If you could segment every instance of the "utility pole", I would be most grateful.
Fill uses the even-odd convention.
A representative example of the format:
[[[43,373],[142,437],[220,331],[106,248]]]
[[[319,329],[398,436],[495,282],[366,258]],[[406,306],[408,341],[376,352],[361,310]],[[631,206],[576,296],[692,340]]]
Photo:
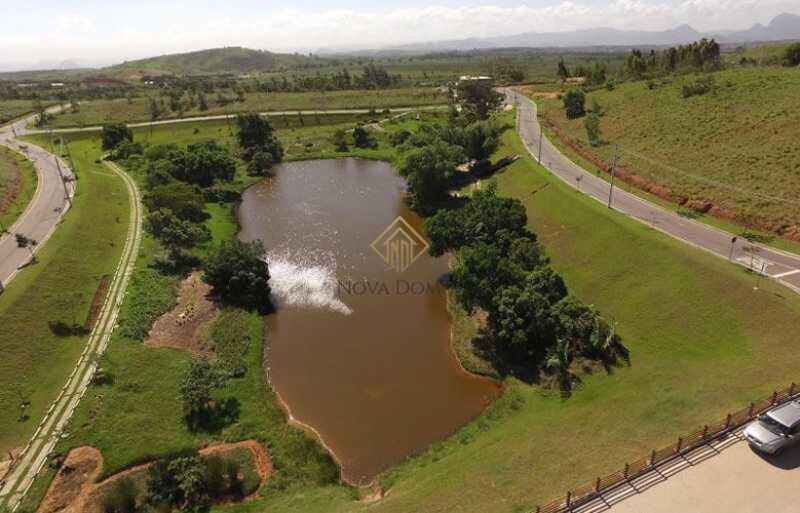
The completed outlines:
[[[538,162],[541,166],[542,149],[543,131],[543,126],[540,121],[539,126],[540,124],[540,128],[539,147],[538,150]]]
[[[729,256],[729,260],[732,260],[735,244],[736,243],[738,238],[735,235],[731,240],[731,246]]]
[[[610,187],[609,192],[608,203],[607,205],[609,209],[612,208],[612,204],[613,192],[615,176],[615,169],[617,164],[618,154],[618,146],[615,146],[615,153],[610,172],[611,176]]]
[[[71,200],[66,182],[66,179],[61,169],[58,157],[55,157],[55,159],[60,178],[64,189],[65,198],[71,207]]]

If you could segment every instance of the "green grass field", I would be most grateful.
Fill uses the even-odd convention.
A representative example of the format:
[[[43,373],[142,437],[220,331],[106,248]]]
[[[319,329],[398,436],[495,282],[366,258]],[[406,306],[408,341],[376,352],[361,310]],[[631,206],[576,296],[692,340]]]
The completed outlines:
[[[602,145],[589,150],[609,163],[619,145],[620,167],[653,182],[667,187],[674,196],[710,202],[725,214],[734,215],[739,224],[784,233],[800,228],[800,182],[796,179],[800,168],[800,147],[796,144],[800,115],[794,106],[796,93],[800,85],[800,74],[790,69],[760,67],[727,70],[714,74],[717,89],[702,96],[682,98],[679,92],[683,83],[694,81],[698,76],[672,77],[649,82],[631,82],[620,85],[615,91],[600,90],[587,95],[587,108],[596,100],[605,112],[601,119]],[[539,101],[543,108],[541,114],[585,148],[589,147],[582,119],[566,120],[559,99]]]
[[[38,180],[33,164],[21,155],[4,147],[0,147],[0,227],[8,229],[24,211],[34,194],[36,189]]]
[[[248,111],[282,111],[348,109],[375,109],[380,110],[387,107],[411,107],[443,104],[447,103],[446,94],[433,87],[422,88],[409,87],[408,88],[381,90],[361,90],[297,93],[268,93],[256,92],[247,94],[244,102],[234,102],[224,106],[216,104],[214,95],[208,95],[209,110],[203,111],[196,109],[186,112],[183,117],[230,114]],[[49,122],[52,127],[67,127],[99,125],[111,122],[150,122],[150,96],[132,97],[130,101],[124,99],[83,101],[77,114],[70,111],[57,115]],[[178,113],[166,113],[158,119],[173,119],[178,117]]]
[[[0,409],[6,413],[0,417],[0,452],[24,445],[74,366],[86,340],[86,336],[57,336],[50,327],[52,322],[83,325],[87,317],[92,299],[103,275],[114,273],[123,245],[128,223],[128,198],[123,182],[94,161],[94,155],[100,150],[97,142],[75,143],[71,152],[77,163],[79,180],[73,207],[50,239],[37,255],[39,261],[19,274],[0,297],[0,348],[4,356],[0,365]],[[19,404],[23,398],[31,402],[28,422],[19,422]]]
[[[507,130],[496,158],[513,154],[524,156],[496,177],[502,193],[522,199],[528,210],[531,225],[574,294],[617,323],[618,331],[631,353],[631,366],[617,369],[611,374],[585,375],[570,399],[510,379],[504,394],[484,415],[426,453],[387,472],[381,480],[392,491],[378,503],[357,503],[351,490],[330,483],[329,468],[320,461],[317,447],[284,423],[275,410],[257,372],[260,347],[251,345],[251,366],[245,378],[218,393],[241,400],[240,422],[221,431],[222,438],[260,436],[284,465],[259,501],[214,509],[227,512],[345,512],[366,510],[384,512],[525,512],[576,485],[609,472],[686,432],[796,379],[800,357],[794,349],[800,298],[770,282],[754,292],[755,278],[739,268],[683,244],[612,211],[566,186],[530,160],[515,133]],[[114,378],[114,385],[90,390],[71,425],[72,437],[62,442],[61,449],[89,442],[101,447],[112,469],[158,454],[200,444],[209,438],[187,432],[181,420],[177,381],[188,360],[187,354],[143,347],[117,333],[110,347],[107,365]],[[221,208],[211,220],[218,238],[231,233],[229,212]],[[123,310],[123,319],[130,304],[148,293],[133,287]],[[155,251],[143,249],[140,268]],[[464,319],[457,324],[468,334],[472,325]],[[293,464],[311,462],[292,475]],[[254,334],[261,322],[253,317]]]
[[[25,114],[33,111],[33,102],[30,100],[2,100],[0,103],[0,125],[19,117]]]

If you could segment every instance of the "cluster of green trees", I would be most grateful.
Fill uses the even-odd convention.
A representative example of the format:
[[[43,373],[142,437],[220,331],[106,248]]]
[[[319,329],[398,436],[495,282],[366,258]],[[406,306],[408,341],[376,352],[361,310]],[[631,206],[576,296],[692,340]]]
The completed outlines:
[[[399,147],[403,155],[398,171],[407,181],[413,208],[423,213],[432,213],[447,196],[457,172],[457,168],[463,164],[486,165],[486,161],[497,148],[500,129],[488,116],[502,103],[502,97],[490,88],[481,86],[481,88],[470,88],[471,93],[459,96],[461,114],[453,107],[448,124],[441,125],[424,125],[414,133],[402,131],[393,136],[392,143]]]
[[[430,255],[439,256],[447,252],[454,252],[456,262],[451,274],[451,287],[458,302],[469,314],[480,310],[487,314],[487,333],[491,356],[504,367],[521,368],[523,373],[536,377],[541,370],[556,375],[563,390],[568,391],[574,377],[569,368],[576,357],[598,360],[610,365],[627,354],[614,330],[595,310],[570,295],[561,277],[551,269],[534,233],[527,229],[527,215],[524,206],[519,200],[497,196],[496,184],[492,183],[487,188],[476,192],[462,208],[451,210],[440,210],[426,221],[425,228],[431,240]]]
[[[145,489],[140,491],[135,482],[129,478],[122,478],[114,483],[101,501],[104,513],[134,513],[138,511],[178,511],[194,512],[207,511],[211,504],[222,499],[239,499],[253,492],[243,478],[240,465],[234,459],[225,459],[216,455],[202,457],[196,453],[186,455],[178,455],[158,460],[149,468]]]
[[[720,45],[714,40],[705,38],[687,45],[682,45],[659,51],[652,50],[644,55],[641,50],[634,49],[626,56],[624,69],[627,75],[635,79],[639,79],[647,75],[655,76],[661,74],[667,74],[679,71],[687,71],[715,70],[721,68]]]
[[[391,74],[383,67],[369,62],[363,68],[361,74],[352,74],[346,67],[336,72],[287,76],[271,77],[258,83],[258,88],[265,92],[289,92],[322,91],[361,89],[384,89],[401,85],[401,75]]]
[[[237,137],[239,144],[241,158],[248,163],[248,173],[252,176],[265,176],[273,165],[282,161],[283,157],[283,148],[275,133],[270,121],[256,112],[237,115],[237,122],[238,128]]]
[[[783,62],[784,66],[793,67],[800,66],[800,42],[789,45],[784,52]]]

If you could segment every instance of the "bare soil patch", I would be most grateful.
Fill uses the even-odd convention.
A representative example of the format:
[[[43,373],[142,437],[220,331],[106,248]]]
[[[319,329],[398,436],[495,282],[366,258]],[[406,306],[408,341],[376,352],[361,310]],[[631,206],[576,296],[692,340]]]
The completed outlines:
[[[181,283],[177,304],[173,309],[160,317],[153,325],[144,344],[151,347],[169,347],[186,350],[214,358],[213,345],[208,336],[208,328],[219,313],[216,305],[209,299],[210,287],[201,280],[199,271],[194,271]]]
[[[124,478],[130,478],[139,490],[143,490],[146,484],[148,470],[153,463],[138,465],[113,475],[98,483],[94,482],[102,472],[103,460],[100,451],[92,447],[82,447],[71,450],[50,486],[39,508],[36,513],[102,513],[102,499],[115,482]],[[221,443],[209,446],[198,451],[201,456],[218,455],[224,457],[237,449],[247,449],[251,454],[253,465],[260,479],[259,489],[265,484],[273,470],[272,461],[266,449],[255,440],[247,440],[235,443]],[[257,490],[240,501],[252,500],[259,494]]]

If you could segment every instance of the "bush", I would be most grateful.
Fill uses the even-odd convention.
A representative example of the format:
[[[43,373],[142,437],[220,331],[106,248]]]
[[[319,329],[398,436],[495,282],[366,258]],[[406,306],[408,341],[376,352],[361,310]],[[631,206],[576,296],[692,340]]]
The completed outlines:
[[[681,93],[682,98],[687,98],[695,96],[702,96],[716,89],[716,83],[715,78],[711,75],[699,78],[692,82],[682,84]]]
[[[783,62],[785,66],[789,67],[800,66],[800,42],[789,45],[785,50],[784,55]]]
[[[235,239],[224,243],[209,256],[205,266],[204,281],[213,287],[213,291],[223,303],[254,309],[265,314],[273,310],[270,298],[269,275],[268,265],[264,259],[265,249],[261,241],[245,242]]]
[[[570,89],[563,95],[563,103],[566,115],[568,119],[575,119],[581,117],[585,114],[585,96],[584,92],[578,89]]]
[[[102,505],[104,513],[134,513],[136,510],[136,500],[138,493],[136,486],[130,478],[124,477],[115,482],[103,498]]]

